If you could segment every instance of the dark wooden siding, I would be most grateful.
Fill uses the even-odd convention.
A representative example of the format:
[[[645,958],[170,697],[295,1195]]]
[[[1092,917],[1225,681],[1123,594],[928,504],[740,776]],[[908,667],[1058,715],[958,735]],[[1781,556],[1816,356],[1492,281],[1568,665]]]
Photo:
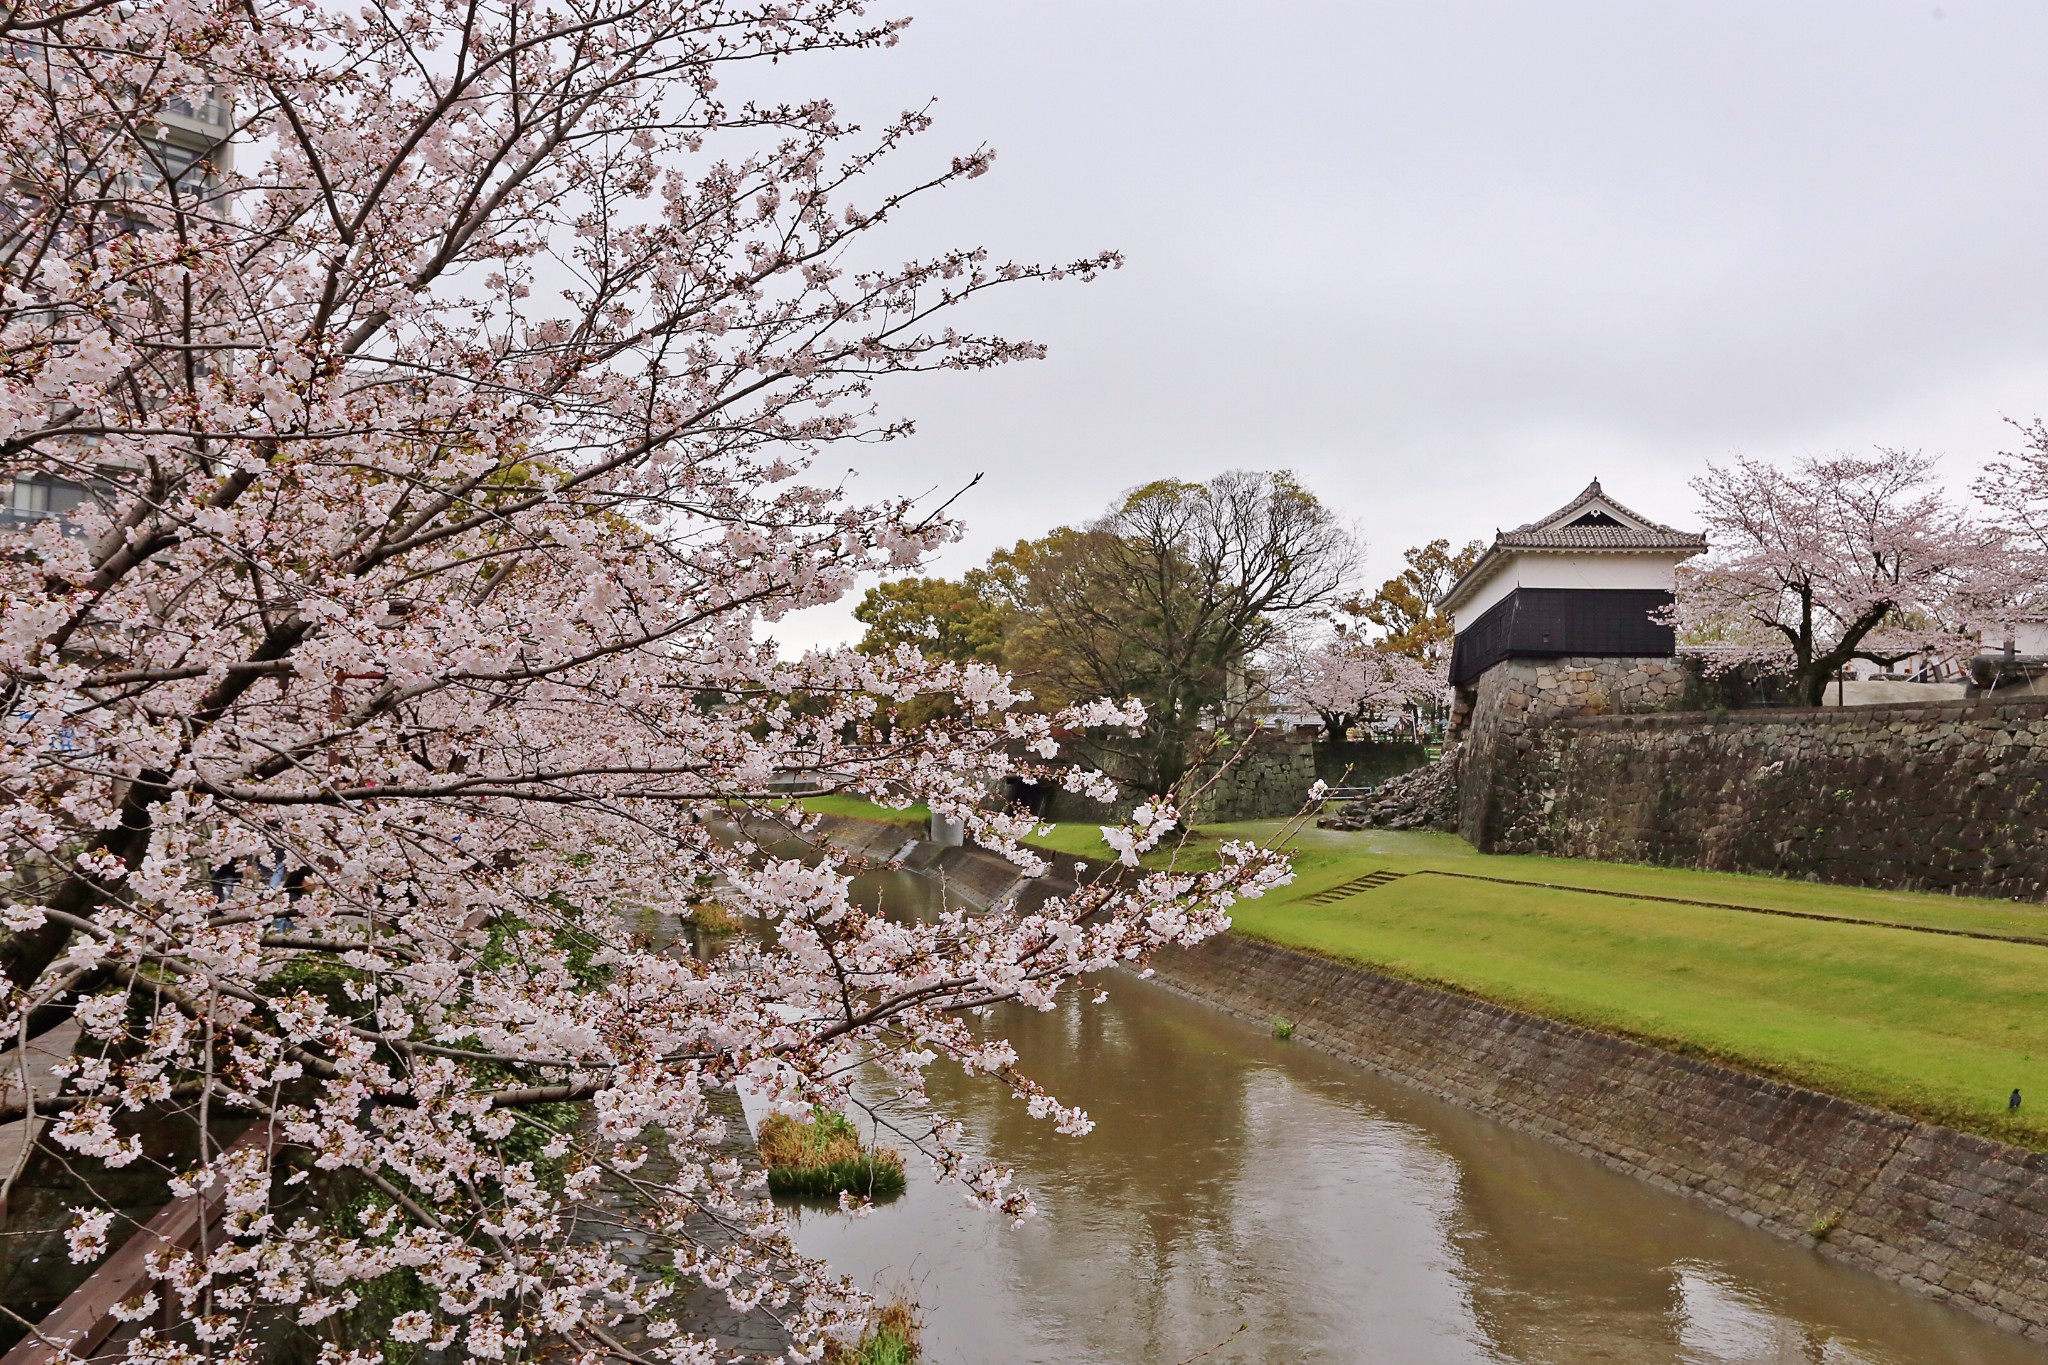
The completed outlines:
[[[1600,657],[1669,656],[1676,650],[1673,627],[1651,621],[1651,613],[1672,604],[1672,593],[1663,590],[1518,588],[1507,595],[1456,637],[1451,667],[1452,685],[1465,686],[1493,665],[1512,657],[1558,657],[1575,655]]]

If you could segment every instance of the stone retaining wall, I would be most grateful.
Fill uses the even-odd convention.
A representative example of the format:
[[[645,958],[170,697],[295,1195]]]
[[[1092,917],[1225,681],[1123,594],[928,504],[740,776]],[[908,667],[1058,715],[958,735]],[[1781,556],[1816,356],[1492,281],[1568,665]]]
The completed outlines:
[[[1468,757],[1462,784],[1465,835],[1483,849],[1770,873],[1849,884],[1961,892],[2039,901],[2048,895],[2048,698],[2000,702],[1947,702],[1899,706],[1550,718],[1498,731],[1482,766]]]
[[[1241,736],[1188,775],[1184,788],[1199,793],[1187,816],[1193,824],[1291,817],[1301,812],[1312,784],[1319,778],[1329,784],[1372,785],[1427,763],[1427,751],[1422,745],[1402,742],[1341,743],[1316,739],[1298,732],[1262,730]]]
[[[1453,724],[1461,751],[1459,832],[1482,847],[1499,820],[1498,768],[1529,748],[1531,729],[1564,718],[1661,711],[1676,704],[1684,694],[1687,676],[1676,659],[1571,656],[1552,659],[1512,658],[1492,667],[1459,697]]]
[[[1194,950],[1163,954],[1154,962],[1158,979],[1214,1006],[1262,1022],[1281,1017],[1295,1024],[1295,1038],[1710,1206],[2039,1340],[2048,1340],[2048,1157],[1669,1052],[1233,935],[1225,935]]]
[[[1264,730],[1241,735],[1183,778],[1184,790],[1198,794],[1186,813],[1190,823],[1210,823],[1284,817],[1299,811],[1318,775],[1316,744],[1312,738]]]

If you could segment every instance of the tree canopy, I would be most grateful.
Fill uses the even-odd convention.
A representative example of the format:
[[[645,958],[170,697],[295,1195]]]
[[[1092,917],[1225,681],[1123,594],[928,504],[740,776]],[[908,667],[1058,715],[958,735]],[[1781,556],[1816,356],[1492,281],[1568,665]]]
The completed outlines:
[[[1109,270],[1113,252],[1042,265],[966,246],[898,259],[883,228],[989,169],[984,149],[912,173],[899,153],[931,125],[921,111],[861,131],[822,98],[749,99],[752,71],[800,82],[898,35],[839,0],[738,8],[695,0],[324,5],[261,0],[31,1],[0,10],[0,476],[79,492],[80,506],[13,537],[0,560],[1,1023],[15,1045],[75,1024],[77,1064],[36,1093],[0,1096],[0,1120],[41,1115],[40,1150],[92,1190],[58,1236],[82,1266],[132,1229],[103,1182],[142,1174],[220,1195],[228,1214],[198,1245],[158,1251],[154,1290],[130,1305],[142,1359],[244,1361],[278,1327],[324,1337],[330,1361],[424,1347],[438,1359],[723,1360],[675,1290],[694,1283],[782,1323],[804,1359],[859,1327],[866,1297],[797,1248],[726,1146],[713,1092],[746,1082],[779,1106],[860,1108],[982,1206],[1023,1217],[1032,1201],[924,1090],[934,1064],[983,1078],[1071,1134],[1089,1120],[1037,1086],[979,1014],[1004,1000],[1044,1006],[1073,978],[1217,932],[1232,901],[1281,875],[1275,855],[1232,845],[1211,872],[1095,881],[1040,906],[900,924],[855,903],[843,859],[763,839],[807,836],[786,779],[931,807],[1027,868],[1026,815],[987,807],[983,793],[1013,774],[1110,792],[1085,764],[1047,769],[1069,735],[1142,720],[1115,702],[1033,712],[987,663],[828,651],[787,659],[762,638],[784,614],[837,599],[862,575],[912,571],[958,527],[898,500],[856,505],[808,472],[819,454],[908,434],[872,414],[893,377],[1036,359],[1037,345],[973,330],[965,308],[988,293]],[[686,931],[711,891],[755,929],[713,960],[689,952]],[[959,704],[912,734],[879,723],[888,703],[938,694]],[[1174,815],[1152,805],[1121,846],[1149,848]],[[193,1140],[174,1161],[143,1141],[176,1129]],[[180,153],[164,123],[219,139]]]
[[[1331,511],[1289,473],[1231,471],[1202,483],[1160,480],[1125,493],[1098,519],[1017,544],[946,590],[895,583],[870,591],[862,606],[863,619],[883,620],[902,602],[915,601],[918,624],[903,632],[939,638],[940,615],[1002,624],[1002,664],[1046,706],[1097,696],[1132,697],[1144,705],[1148,722],[1137,734],[1109,733],[1084,741],[1086,751],[1118,776],[1156,794],[1170,791],[1198,755],[1206,725],[1221,723],[1245,701],[1245,668],[1251,657],[1278,639],[1292,620],[1340,598],[1355,569],[1357,547]]]
[[[1269,649],[1265,661],[1271,699],[1283,706],[1314,711],[1331,739],[1343,740],[1354,726],[1390,717],[1410,708],[1429,705],[1440,699],[1448,683],[1444,670],[1349,631],[1329,631],[1312,626],[1284,637]]]
[[[2019,450],[2003,452],[1989,464],[1974,486],[1978,497],[1989,508],[1993,527],[2006,538],[2015,588],[2006,604],[2005,617],[2038,621],[2048,617],[2048,424],[2038,418],[2012,424],[2023,438]]]
[[[1440,605],[1456,582],[1475,565],[1485,545],[1475,539],[1454,553],[1445,537],[1403,552],[1407,567],[1396,577],[1386,580],[1372,597],[1345,602],[1344,611],[1380,628],[1380,648],[1435,666],[1446,663],[1454,634],[1453,626]]]
[[[961,662],[999,662],[1003,657],[1008,613],[1003,602],[991,591],[986,571],[974,570],[957,582],[941,578],[911,577],[886,581],[868,589],[853,615],[867,628],[857,648],[865,654],[883,654],[910,645],[926,657]]]
[[[2018,584],[2009,540],[1948,498],[1933,479],[1934,460],[1914,452],[1880,449],[1870,454],[1805,458],[1787,469],[1745,457],[1695,479],[1711,550],[1706,560],[1680,567],[1674,620],[1686,645],[1709,648],[1708,659],[1718,669],[1758,661],[1784,668],[1807,705],[1819,705],[1828,682],[1853,658],[1888,664],[1924,651],[1956,652],[1974,647],[1973,628],[2003,611]]]

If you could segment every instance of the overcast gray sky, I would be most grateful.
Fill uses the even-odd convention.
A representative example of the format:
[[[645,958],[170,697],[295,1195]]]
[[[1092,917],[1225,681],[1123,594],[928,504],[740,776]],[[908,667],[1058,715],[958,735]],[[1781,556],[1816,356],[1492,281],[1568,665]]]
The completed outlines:
[[[1049,360],[991,374],[909,382],[896,396],[921,425],[915,440],[866,454],[851,489],[866,497],[986,478],[957,507],[971,531],[936,567],[955,574],[1000,545],[1096,514],[1119,490],[1161,476],[1201,479],[1228,467],[1292,468],[1360,531],[1374,582],[1397,569],[1402,548],[1437,536],[1480,537],[1560,505],[1594,475],[1638,511],[1684,524],[1693,503],[1685,482],[1708,462],[1742,452],[1776,460],[1879,443],[1939,451],[1959,485],[2005,441],[2002,420],[2048,410],[2048,4],[1553,3],[1345,5],[926,0],[900,47],[820,69],[806,83],[863,112],[935,100],[939,124],[915,157],[993,144],[996,168],[905,228],[910,237],[984,242],[1002,255],[1050,259],[1116,246],[1130,264],[1095,284],[1029,289],[982,316],[1050,344]],[[790,646],[851,637],[850,604],[779,625]]]

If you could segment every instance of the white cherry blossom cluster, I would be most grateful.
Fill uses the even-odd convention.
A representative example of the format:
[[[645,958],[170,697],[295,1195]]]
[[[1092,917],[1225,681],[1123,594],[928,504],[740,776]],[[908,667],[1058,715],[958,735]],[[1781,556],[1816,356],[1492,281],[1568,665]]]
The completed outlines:
[[[1101,273],[1115,255],[1033,266],[966,248],[890,263],[881,228],[990,166],[986,151],[886,185],[925,114],[859,131],[824,101],[748,97],[752,71],[897,40],[851,0],[627,0],[328,3],[324,0],[29,0],[0,16],[0,475],[77,498],[77,507],[10,534],[0,559],[0,1017],[17,1046],[75,1020],[80,1041],[51,1088],[0,1097],[0,1119],[44,1114],[43,1142],[83,1175],[162,1162],[146,1135],[196,1130],[201,1145],[160,1169],[166,1191],[219,1209],[197,1246],[152,1251],[153,1284],[123,1304],[137,1361],[247,1360],[276,1329],[320,1338],[324,1363],[372,1365],[391,1341],[454,1359],[727,1360],[690,1301],[706,1292],[782,1323],[798,1360],[859,1329],[869,1303],[847,1280],[798,1253],[727,1131],[725,1099],[743,1081],[786,1105],[862,1106],[976,1201],[1015,1218],[1032,1208],[1012,1172],[981,1157],[925,1089],[935,1067],[982,1075],[1066,1133],[1089,1119],[1036,1086],[988,1021],[993,1005],[1049,1006],[1074,979],[1218,932],[1234,903],[1287,875],[1276,855],[1235,844],[1198,868],[1136,866],[1175,818],[1156,804],[1116,838],[1134,865],[1040,906],[902,922],[862,905],[783,797],[790,781],[959,817],[976,841],[1036,871],[1028,817],[989,801],[1013,775],[1109,798],[1107,779],[1060,763],[1063,734],[1144,723],[1142,709],[1112,700],[1045,714],[999,670],[895,656],[778,655],[763,628],[945,544],[957,528],[909,502],[850,503],[815,464],[910,430],[878,405],[888,377],[1036,358],[1037,345],[972,331],[964,308],[990,289]],[[751,930],[715,958],[692,952],[689,924],[707,895],[744,914]],[[132,1231],[109,1202],[80,1204],[66,1237],[87,1263]],[[925,726],[899,726],[897,703],[944,694],[955,703]]]

